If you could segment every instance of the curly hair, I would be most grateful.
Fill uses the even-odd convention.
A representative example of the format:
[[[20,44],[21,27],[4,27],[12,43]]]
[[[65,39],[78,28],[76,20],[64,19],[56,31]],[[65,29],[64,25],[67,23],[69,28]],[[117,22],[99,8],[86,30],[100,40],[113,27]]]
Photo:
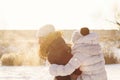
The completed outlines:
[[[61,36],[61,32],[59,31],[55,31],[57,32],[53,32],[47,35],[44,40],[43,43],[40,44],[40,48],[39,55],[41,59],[46,60],[48,55],[48,48],[50,45],[56,38]]]

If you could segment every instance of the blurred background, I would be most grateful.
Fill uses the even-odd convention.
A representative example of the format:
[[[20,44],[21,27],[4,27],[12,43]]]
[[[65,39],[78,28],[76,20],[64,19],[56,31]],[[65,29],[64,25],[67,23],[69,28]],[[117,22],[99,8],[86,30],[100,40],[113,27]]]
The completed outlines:
[[[71,36],[74,30],[79,29],[82,27],[86,27],[90,28],[91,32],[95,32],[98,33],[101,46],[104,54],[106,66],[106,69],[110,78],[111,74],[116,74],[110,72],[112,68],[113,64],[118,64],[118,67],[113,70],[114,71],[120,73],[119,68],[118,69],[120,62],[120,0],[0,0],[0,65],[1,65],[0,69],[1,73],[0,78],[4,76],[4,75],[10,75],[11,73],[9,74],[9,68],[7,67],[8,69],[7,69],[1,66],[4,66],[42,66],[48,64],[41,59],[40,60],[39,54],[38,56],[39,50],[38,37],[36,37],[37,32],[39,28],[46,24],[51,24],[55,26],[56,30],[61,30],[59,31],[63,32],[63,37],[68,44],[71,40]],[[25,73],[28,69],[28,72],[30,72],[30,69],[23,67],[26,69],[21,72],[16,70],[12,75],[19,73],[22,75],[26,74],[27,78],[28,73]],[[48,73],[48,70],[42,68],[44,68],[45,67],[36,68],[37,67],[33,68],[32,69],[37,71],[40,70],[40,71]],[[41,78],[37,79],[34,78],[33,80],[39,80],[42,78],[43,80],[48,80],[48,77],[45,79],[42,77],[46,75],[39,75],[37,74],[41,72],[36,72],[36,74],[34,75],[41,77]],[[33,75],[32,70],[29,76]],[[3,80],[8,80],[5,76]],[[2,73],[5,73],[4,70],[8,73],[4,74]],[[26,78],[24,77],[21,79],[23,80]],[[14,70],[15,69],[11,68],[14,72]],[[24,68],[20,68],[20,70],[22,69]],[[18,80],[16,79],[14,78],[14,80]],[[30,77],[31,80],[33,79]]]
[[[39,50],[40,48],[38,42],[38,38],[36,36],[37,30],[0,30],[0,56],[2,64],[0,65],[15,66],[35,66],[44,65],[47,63],[43,61],[43,60],[39,58]],[[105,58],[106,64],[119,64],[120,62],[120,31],[118,30],[91,30],[91,32],[95,32],[98,33],[100,42]],[[65,39],[66,43],[71,43],[71,36],[74,30],[75,29],[67,29],[65,30],[61,30],[59,31],[63,32],[63,38]]]
[[[79,29],[84,26],[87,26],[91,31],[96,32],[98,33],[100,37],[101,45],[103,48],[104,54],[108,57],[106,58],[105,56],[106,62],[107,63],[119,63],[120,47],[120,1],[118,0],[64,0],[57,1],[55,0],[43,0],[45,1],[39,0],[0,0],[0,53],[1,61],[4,60],[4,56],[11,57],[12,59],[10,63],[10,60],[5,60],[5,64],[4,65],[37,65],[41,64],[41,61],[38,56],[39,45],[38,44],[38,39],[36,36],[36,34],[40,27],[41,27],[46,24],[51,24],[55,26],[56,30],[61,30],[63,33],[64,38],[67,43],[69,43],[71,38],[71,35],[74,30]],[[14,64],[13,61],[14,61],[18,61]],[[20,60],[16,60],[17,59],[18,59]]]

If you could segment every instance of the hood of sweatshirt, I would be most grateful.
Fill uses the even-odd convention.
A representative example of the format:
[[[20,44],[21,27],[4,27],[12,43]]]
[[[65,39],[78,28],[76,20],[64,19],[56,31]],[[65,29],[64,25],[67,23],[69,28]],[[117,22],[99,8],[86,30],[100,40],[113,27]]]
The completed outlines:
[[[85,36],[80,37],[79,40],[76,41],[73,47],[73,52],[72,50],[73,54],[76,53],[80,52],[78,53],[82,54],[93,55],[97,55],[101,53],[101,45],[100,47],[98,40],[99,42],[98,37],[99,36],[95,33],[91,33]]]
[[[84,43],[87,44],[85,43],[90,44],[98,44],[99,39],[98,41],[98,35],[95,33],[91,33],[85,36],[80,37],[76,42],[79,43]]]

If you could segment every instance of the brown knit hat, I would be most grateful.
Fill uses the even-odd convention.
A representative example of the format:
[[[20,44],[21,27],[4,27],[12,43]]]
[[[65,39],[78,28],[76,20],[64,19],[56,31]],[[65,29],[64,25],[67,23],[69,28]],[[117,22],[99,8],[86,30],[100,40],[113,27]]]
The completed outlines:
[[[86,27],[82,27],[80,30],[81,35],[83,35],[84,36],[89,34],[89,29]]]

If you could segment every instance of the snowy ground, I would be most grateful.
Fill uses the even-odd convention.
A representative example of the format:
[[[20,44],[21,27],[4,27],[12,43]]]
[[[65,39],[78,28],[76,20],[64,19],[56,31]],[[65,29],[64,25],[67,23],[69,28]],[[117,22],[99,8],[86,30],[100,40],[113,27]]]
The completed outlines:
[[[120,64],[116,64],[114,65],[106,65],[106,69],[108,77],[108,80],[120,80]]]
[[[1,66],[0,69],[0,80],[53,80],[53,76],[50,75],[48,71],[48,67],[47,66],[45,67],[46,66],[36,67],[23,67],[25,66],[19,67],[11,67]],[[108,80],[120,80],[120,75],[119,77],[120,73],[120,64],[116,64],[118,65],[106,65],[106,69],[108,77]]]

